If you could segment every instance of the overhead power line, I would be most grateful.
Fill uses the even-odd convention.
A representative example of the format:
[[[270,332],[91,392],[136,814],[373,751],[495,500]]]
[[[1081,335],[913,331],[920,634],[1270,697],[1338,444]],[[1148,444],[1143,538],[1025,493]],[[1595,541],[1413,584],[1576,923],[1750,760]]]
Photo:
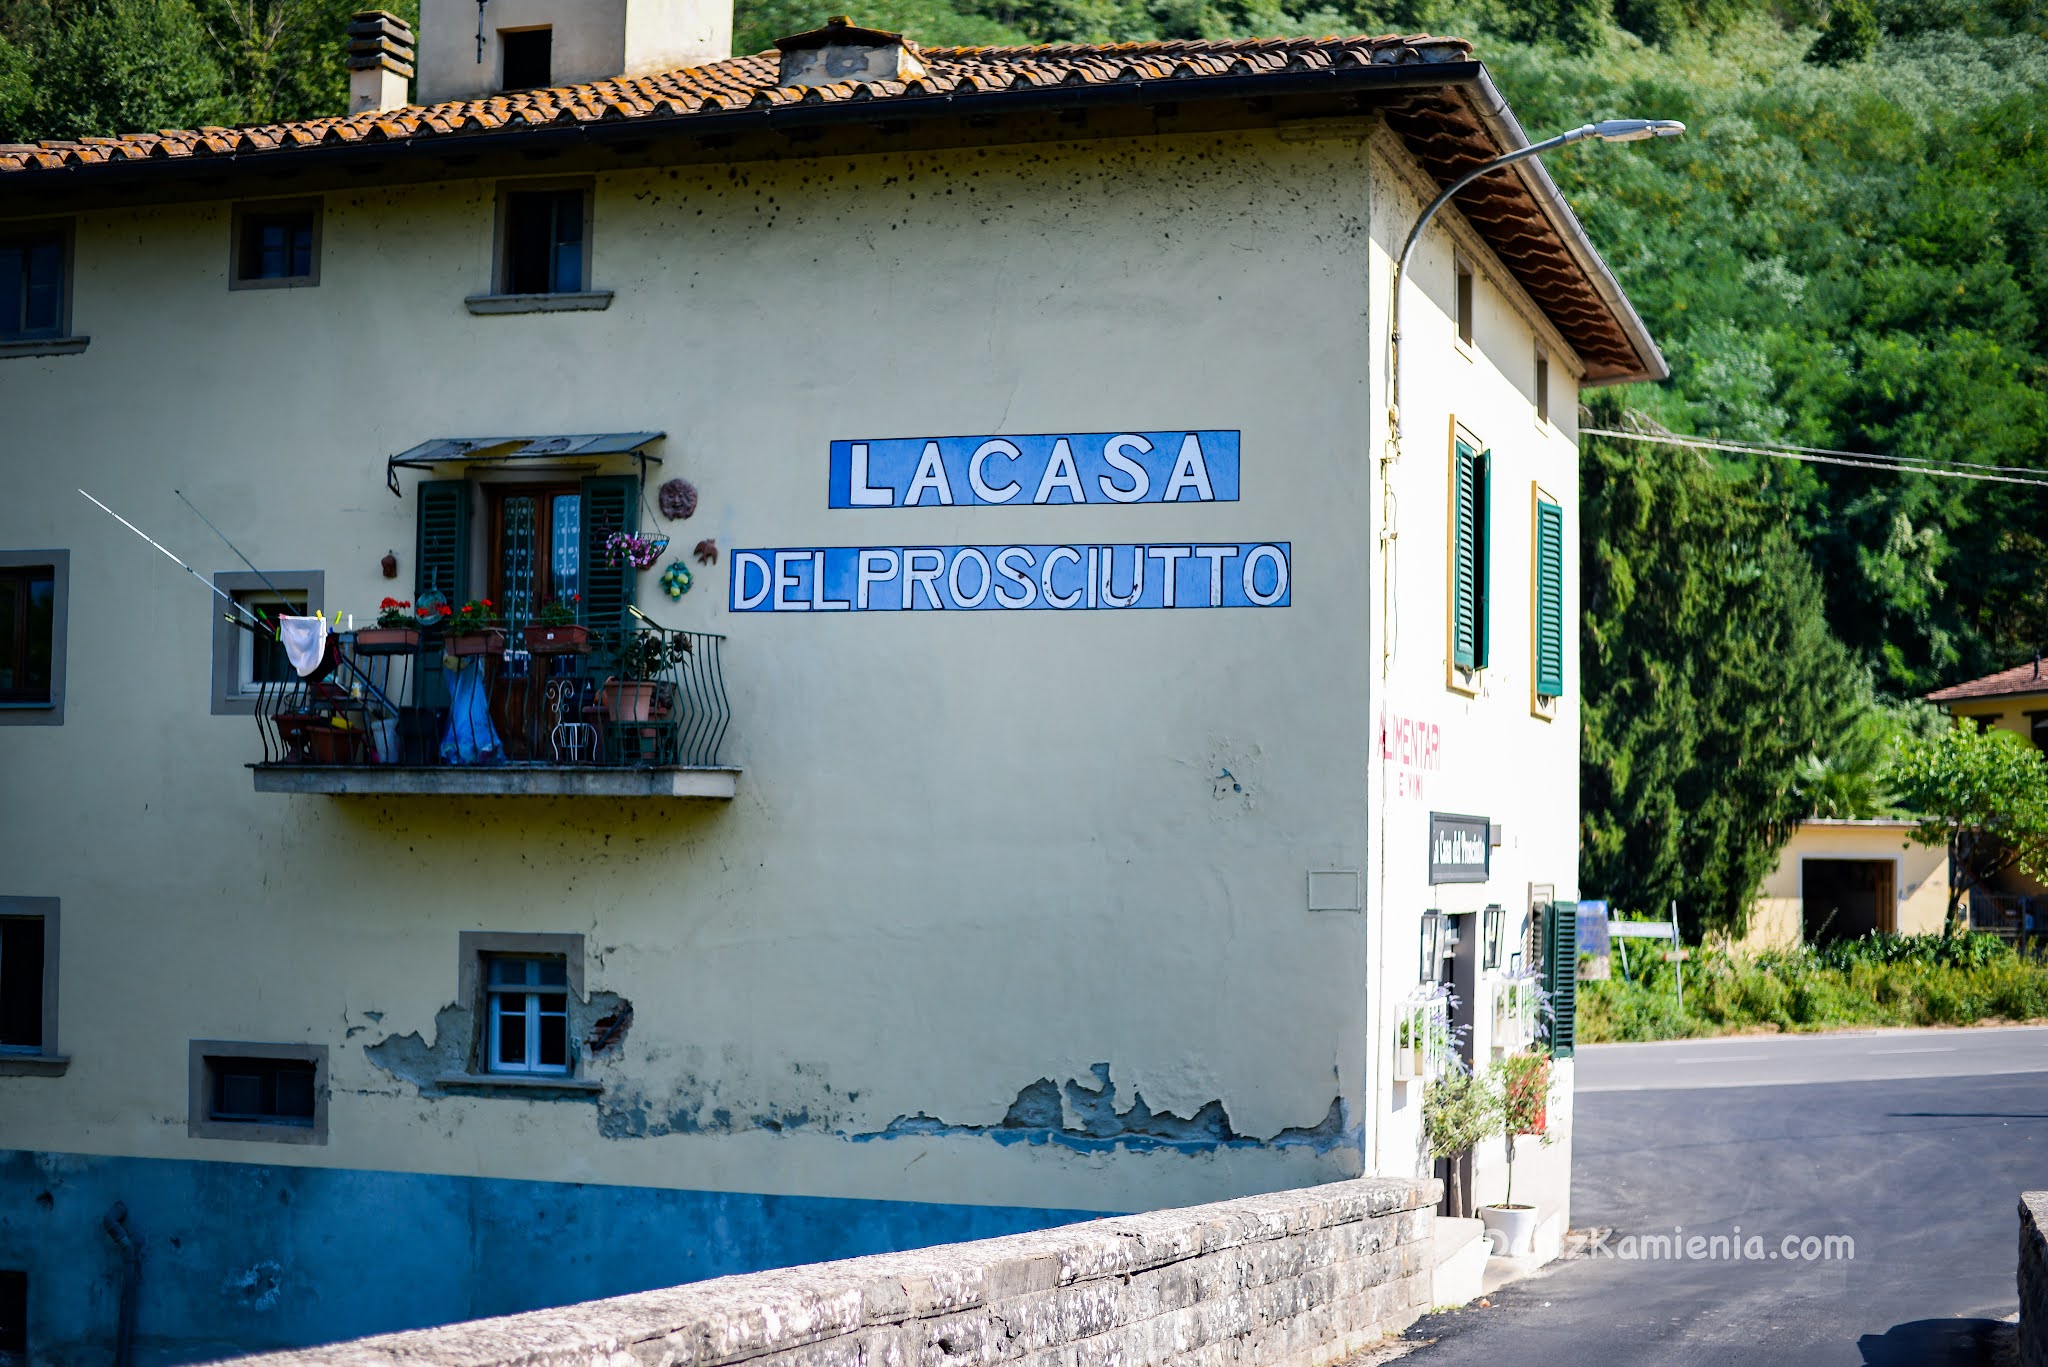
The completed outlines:
[[[1676,434],[1665,431],[1652,432],[1583,427],[1578,430],[1583,435],[1745,455],[1758,455],[1804,463],[1829,465],[1895,473],[2048,488],[2048,480],[2036,469],[1980,463],[1894,456],[1817,448],[1747,442],[1730,439]]]

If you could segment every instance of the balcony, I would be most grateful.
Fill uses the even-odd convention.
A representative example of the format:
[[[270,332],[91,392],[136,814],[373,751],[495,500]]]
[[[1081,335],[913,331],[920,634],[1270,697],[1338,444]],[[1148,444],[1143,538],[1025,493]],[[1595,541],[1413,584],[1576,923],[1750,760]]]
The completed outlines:
[[[622,646],[608,650],[582,627],[530,627],[451,634],[439,629],[334,633],[316,674],[260,684],[256,714],[263,758],[251,766],[256,792],[361,795],[525,796],[731,800],[740,771],[718,761],[731,716],[720,665],[722,635],[651,628],[631,632]]]

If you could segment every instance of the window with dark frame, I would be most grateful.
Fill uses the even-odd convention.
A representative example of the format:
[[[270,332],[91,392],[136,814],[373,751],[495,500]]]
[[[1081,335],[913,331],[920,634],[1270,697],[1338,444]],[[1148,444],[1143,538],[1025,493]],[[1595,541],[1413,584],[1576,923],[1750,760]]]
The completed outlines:
[[[291,665],[282,642],[275,633],[252,628],[237,628],[239,651],[237,665],[236,688],[243,693],[260,692],[264,686],[294,682],[299,676]],[[308,616],[308,599],[304,596],[282,596],[266,591],[234,593],[235,600],[274,627],[281,615]]]
[[[1460,260],[1456,267],[1456,324],[1458,341],[1467,345],[1471,344],[1474,333],[1475,279],[1472,267]]]
[[[1547,355],[1539,350],[1535,359],[1535,400],[1536,416],[1539,422],[1548,422],[1550,415],[1550,363]]]
[[[52,700],[56,593],[54,565],[0,566],[0,703],[47,704]]]
[[[42,916],[0,916],[0,1052],[42,1053],[45,1046],[45,1006],[46,922]]]
[[[0,1269],[0,1364],[26,1364],[29,1347],[27,1330],[28,1272],[18,1269]]]
[[[576,188],[506,192],[504,200],[504,234],[500,289],[507,294],[575,293],[584,290],[586,190]]]
[[[485,1004],[488,1023],[484,1071],[493,1073],[566,1074],[570,1069],[567,1027],[568,979],[566,958],[559,956],[492,955],[485,956]]]
[[[309,280],[315,276],[316,210],[308,207],[270,211],[246,210],[240,215],[239,239],[237,245],[237,278],[242,282],[261,281]]]
[[[208,1119],[217,1122],[286,1125],[310,1128],[316,1123],[317,1069],[312,1060],[208,1055],[206,1060],[209,1102]]]
[[[0,342],[60,337],[66,332],[65,307],[66,242],[62,232],[50,231],[0,238]]]
[[[546,87],[552,84],[551,69],[552,30],[546,27],[531,29],[499,32],[502,63],[502,89],[506,92]]]

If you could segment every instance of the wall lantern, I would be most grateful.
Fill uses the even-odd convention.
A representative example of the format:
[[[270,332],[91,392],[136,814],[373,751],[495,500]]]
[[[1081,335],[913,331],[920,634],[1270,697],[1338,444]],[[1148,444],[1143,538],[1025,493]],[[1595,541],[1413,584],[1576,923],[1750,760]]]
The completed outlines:
[[[1482,933],[1483,959],[1482,967],[1486,969],[1498,969],[1501,964],[1504,945],[1505,911],[1500,905],[1492,905],[1484,908]]]

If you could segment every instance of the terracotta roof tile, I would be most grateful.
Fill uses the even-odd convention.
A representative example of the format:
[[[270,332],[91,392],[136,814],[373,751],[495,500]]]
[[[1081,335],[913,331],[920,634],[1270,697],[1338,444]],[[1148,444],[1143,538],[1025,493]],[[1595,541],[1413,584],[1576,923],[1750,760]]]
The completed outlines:
[[[2048,676],[2036,662],[2030,661],[2015,667],[1953,685],[1925,695],[1928,701],[1939,703],[1966,701],[1980,698],[2032,694],[2048,694]]]
[[[75,175],[103,163],[235,155],[253,163],[301,148],[364,142],[419,142],[555,125],[675,118],[754,108],[860,103],[934,96],[994,96],[1006,90],[1040,89],[1466,61],[1471,45],[1460,38],[1378,36],[917,49],[929,73],[923,79],[796,88],[779,86],[779,58],[769,52],[638,77],[243,129],[164,130],[122,137],[0,146],[0,179],[69,167]],[[1460,195],[1459,207],[1516,272],[1585,359],[1592,379],[1633,376],[1656,364],[1654,349],[1639,355],[1629,330],[1518,176],[1483,180]],[[1378,107],[1427,169],[1442,183],[1500,150],[1468,101],[1447,88],[1421,87],[1393,95]]]

